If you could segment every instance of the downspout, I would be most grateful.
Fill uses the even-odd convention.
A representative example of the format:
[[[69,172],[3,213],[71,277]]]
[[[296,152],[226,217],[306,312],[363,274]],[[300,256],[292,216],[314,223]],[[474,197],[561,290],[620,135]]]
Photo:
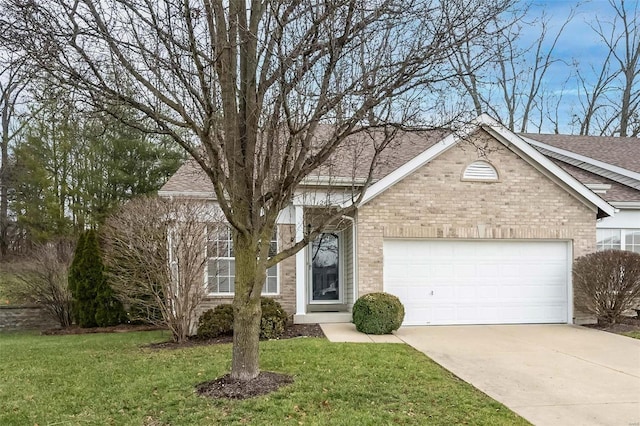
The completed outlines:
[[[352,281],[353,289],[353,302],[354,304],[358,297],[358,280],[357,257],[357,222],[355,218],[344,215],[343,214],[342,218],[351,222],[352,224],[352,273],[353,283]]]

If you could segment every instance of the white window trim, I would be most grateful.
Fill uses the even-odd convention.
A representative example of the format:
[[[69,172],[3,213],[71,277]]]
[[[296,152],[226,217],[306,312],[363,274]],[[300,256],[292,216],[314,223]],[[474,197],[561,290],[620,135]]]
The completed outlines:
[[[279,296],[280,294],[280,265],[279,263],[275,265],[276,269],[276,292],[274,293],[263,292],[262,295],[269,296]]]
[[[205,225],[206,243],[204,248],[206,261],[204,268],[204,288],[205,288],[207,297],[224,298],[233,298],[235,293],[236,292],[208,292],[209,282],[209,262],[212,260],[235,260],[235,257],[220,257],[216,258],[208,256],[208,248],[209,244],[207,227]],[[276,269],[276,292],[262,292],[261,295],[266,296],[280,296],[280,275],[281,277],[280,263],[275,265]],[[276,251],[279,251],[280,245],[279,231],[277,229],[275,233],[276,237]],[[265,287],[268,278],[265,276]],[[265,274],[269,273],[265,271]]]
[[[226,297],[233,298],[235,292],[208,292],[209,284],[209,264],[211,261],[224,260],[235,260],[235,257],[210,257],[208,253],[209,243],[209,234],[208,229],[205,229],[206,234],[205,257],[206,255],[205,272],[205,277],[204,284],[206,291],[207,295],[211,297]],[[231,238],[230,233],[228,238]],[[217,279],[217,275],[214,277]]]

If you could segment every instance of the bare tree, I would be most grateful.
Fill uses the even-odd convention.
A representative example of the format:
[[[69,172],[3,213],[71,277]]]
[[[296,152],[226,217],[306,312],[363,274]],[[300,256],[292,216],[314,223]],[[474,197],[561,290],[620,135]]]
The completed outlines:
[[[58,321],[61,327],[69,327],[72,323],[72,296],[68,284],[68,273],[73,255],[74,244],[69,240],[62,239],[37,246],[29,258],[18,263],[11,264],[9,269],[17,279],[16,284],[9,290],[17,299],[29,301],[42,306],[50,317]]]
[[[575,260],[573,270],[573,280],[576,291],[576,302],[577,306],[595,315],[600,319],[610,323],[615,323],[624,315],[625,311],[636,307],[640,296],[640,254],[633,252],[618,250],[606,250],[580,257]]]
[[[0,129],[1,133],[0,140],[0,258],[6,257],[9,245],[9,198],[10,174],[9,151],[10,144],[20,133],[28,120],[17,120],[27,111],[20,111],[20,106],[24,101],[23,95],[28,85],[29,77],[27,72],[28,66],[25,55],[3,47],[0,51]]]
[[[128,202],[116,213],[108,219],[104,229],[104,258],[111,287],[128,309],[132,319],[139,320],[165,326],[171,331],[174,341],[183,342],[193,332],[197,320],[196,310],[206,294],[204,275],[205,265],[208,259],[206,252],[207,235],[214,235],[221,227],[227,227],[223,214],[203,201],[173,200],[149,197],[141,197]]]
[[[172,136],[195,160],[211,180],[219,204],[233,230],[236,265],[234,305],[234,338],[231,377],[247,381],[259,375],[258,341],[260,317],[260,295],[267,268],[302,249],[320,233],[327,222],[353,211],[358,202],[335,210],[291,246],[269,257],[269,240],[275,229],[277,215],[290,201],[300,182],[332,156],[349,137],[383,127],[417,124],[430,113],[428,95],[441,89],[455,75],[448,65],[448,56],[464,42],[484,36],[485,24],[511,4],[514,0],[386,0],[371,2],[360,0],[231,1],[213,0],[127,0],[55,2],[28,0],[5,0],[11,13],[4,18],[7,37],[20,41],[59,83],[70,83],[87,92],[94,104],[126,104],[145,114],[156,126],[145,130]],[[380,153],[392,140],[386,137],[372,140],[374,153],[370,164],[375,165]],[[120,118],[136,128],[145,124]],[[330,130],[318,131],[325,124],[330,124]]]
[[[488,42],[483,39],[475,39],[462,45],[451,57],[451,64],[457,71],[458,79],[464,90],[463,96],[470,98],[477,116],[486,111],[500,119],[512,131],[527,132],[529,125],[534,121],[539,129],[547,118],[546,109],[549,105],[549,95],[544,85],[549,69],[560,60],[554,57],[554,50],[563,32],[574,16],[576,10],[572,10],[557,30],[551,30],[546,13],[527,23],[528,8],[512,10],[509,14],[497,16],[492,20],[492,37]],[[535,40],[527,46],[523,46],[523,28],[527,28],[527,34],[538,32]]]
[[[610,21],[597,17],[591,26],[608,51],[601,63],[590,66],[592,75],[588,76],[580,68],[587,68],[576,60],[576,65],[580,89],[580,101],[583,111],[575,118],[580,127],[580,134],[618,135],[622,137],[637,137],[640,132],[640,2],[636,0],[629,1],[621,0],[609,0],[609,4],[615,15]]]

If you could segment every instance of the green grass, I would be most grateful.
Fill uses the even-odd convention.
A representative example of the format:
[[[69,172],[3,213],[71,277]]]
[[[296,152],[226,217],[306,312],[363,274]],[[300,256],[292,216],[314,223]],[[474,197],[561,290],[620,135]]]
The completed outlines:
[[[158,425],[263,424],[322,425],[439,424],[508,425],[528,423],[503,406],[441,368],[422,354],[405,345],[393,344],[337,344],[319,338],[261,342],[261,364],[263,369],[291,374],[295,377],[295,383],[269,395],[242,401],[216,400],[196,396],[193,385],[223,375],[230,367],[231,345],[224,345],[153,351],[139,346],[168,339],[163,331],[115,334],[62,336],[41,336],[30,334],[0,334],[0,425],[77,425]]]
[[[637,339],[640,339],[640,331],[629,331],[631,332],[622,333],[623,335]]]

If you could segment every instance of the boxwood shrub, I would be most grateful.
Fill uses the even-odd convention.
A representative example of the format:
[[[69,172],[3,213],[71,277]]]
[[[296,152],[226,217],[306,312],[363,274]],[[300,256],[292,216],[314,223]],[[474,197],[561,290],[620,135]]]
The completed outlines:
[[[388,334],[397,329],[401,326],[405,314],[404,307],[397,297],[387,293],[380,292],[366,294],[359,298],[354,305],[352,314],[354,323],[358,331],[368,334]]]
[[[233,320],[234,316],[233,311],[233,306],[230,304],[221,304],[212,309],[206,311],[199,317],[197,333],[198,337],[203,338],[214,338],[223,335],[231,335],[233,332]]]
[[[288,315],[287,314],[278,302],[270,298],[263,297],[261,300],[261,306],[262,312],[260,330],[260,338],[267,339],[277,339],[283,334],[287,324]]]
[[[206,311],[199,317],[197,335],[201,338],[214,338],[223,335],[232,335],[234,318],[233,307],[231,304],[221,304],[212,309]],[[262,297],[261,302],[262,315],[260,325],[260,338],[265,339],[278,339],[284,332],[287,324],[288,316],[287,314],[278,302],[270,298]]]

